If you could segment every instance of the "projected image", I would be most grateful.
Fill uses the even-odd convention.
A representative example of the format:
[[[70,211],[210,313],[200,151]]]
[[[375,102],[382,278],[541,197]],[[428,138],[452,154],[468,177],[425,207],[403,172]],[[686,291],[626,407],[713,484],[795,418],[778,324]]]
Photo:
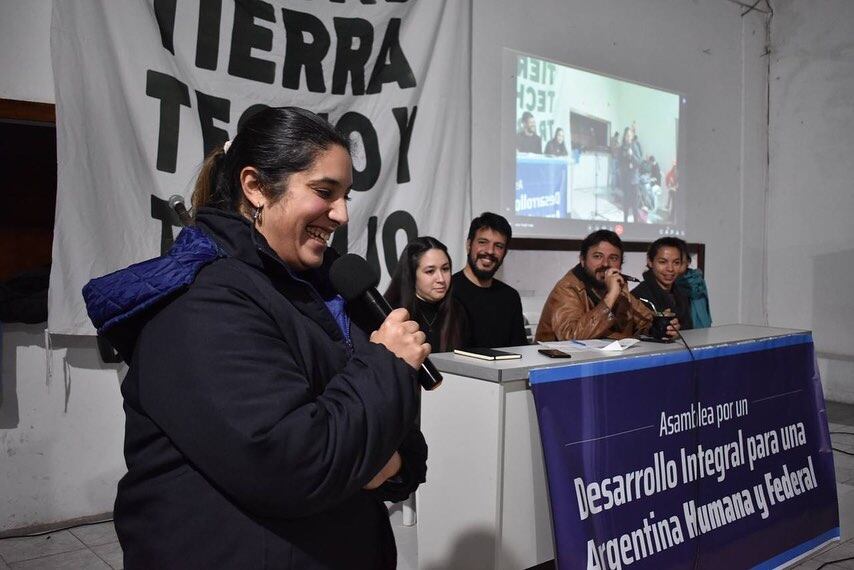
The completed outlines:
[[[515,215],[534,218],[556,218],[636,224],[681,224],[678,196],[679,180],[677,165],[680,101],[679,95],[569,67],[530,56],[516,54]]]

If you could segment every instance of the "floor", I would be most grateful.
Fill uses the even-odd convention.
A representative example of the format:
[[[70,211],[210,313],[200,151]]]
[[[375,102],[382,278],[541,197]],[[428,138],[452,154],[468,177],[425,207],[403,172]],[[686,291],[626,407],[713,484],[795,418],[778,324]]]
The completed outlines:
[[[86,570],[105,570],[122,568],[122,554],[112,523],[107,523],[78,527],[38,537],[0,539],[0,570],[56,570],[63,569]],[[854,455],[846,455],[837,451],[834,453],[840,514],[841,540],[795,566],[798,570],[837,569],[854,569],[854,560],[832,562],[854,556]],[[831,433],[834,448],[854,453],[854,406],[827,402],[827,408],[831,432],[850,432],[851,435]],[[396,507],[391,509],[391,520],[398,546],[398,570],[417,570],[417,548],[416,527],[406,527],[402,525],[401,509]]]

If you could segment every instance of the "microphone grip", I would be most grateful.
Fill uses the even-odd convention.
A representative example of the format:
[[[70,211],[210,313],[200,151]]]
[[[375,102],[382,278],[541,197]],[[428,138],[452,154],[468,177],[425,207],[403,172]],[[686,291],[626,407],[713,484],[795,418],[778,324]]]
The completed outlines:
[[[418,381],[422,388],[429,391],[435,389],[441,384],[443,379],[441,373],[436,369],[434,364],[427,357],[422,364],[418,374]]]
[[[374,316],[376,320],[375,326],[379,327],[385,319],[393,310],[387,301],[374,287],[364,292],[363,297],[362,297],[369,310]]]
[[[429,391],[434,389],[440,385],[443,379],[441,374],[427,357],[422,364],[418,372],[418,381],[422,388]],[[383,321],[393,309],[386,300],[379,292],[372,288],[365,292],[364,299],[371,311],[380,318],[379,323]]]
[[[620,274],[625,281],[630,282],[639,282],[641,281],[637,278],[629,275],[624,274]]]

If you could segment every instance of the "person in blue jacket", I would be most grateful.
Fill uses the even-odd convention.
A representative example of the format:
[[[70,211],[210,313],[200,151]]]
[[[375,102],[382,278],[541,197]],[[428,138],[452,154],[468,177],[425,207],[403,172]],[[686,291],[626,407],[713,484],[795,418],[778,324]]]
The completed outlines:
[[[129,472],[119,481],[114,521],[124,554],[125,568],[395,568],[396,550],[384,500],[403,500],[425,479],[427,447],[416,427],[417,370],[431,349],[405,309],[397,309],[372,333],[351,320],[345,301],[332,290],[327,277],[332,255],[326,244],[332,232],[348,221],[346,200],[353,179],[348,141],[318,115],[296,108],[265,109],[244,122],[234,139],[210,153],[194,190],[195,224],[183,230],[169,254],[89,282],[84,291],[91,319],[130,365],[122,387],[126,417],[125,456]]]
[[[712,326],[712,318],[710,312],[708,290],[703,273],[699,268],[697,269],[690,268],[691,258],[690,253],[688,253],[683,264],[683,271],[676,281],[676,285],[687,294],[690,304],[690,312],[693,328],[707,328]]]

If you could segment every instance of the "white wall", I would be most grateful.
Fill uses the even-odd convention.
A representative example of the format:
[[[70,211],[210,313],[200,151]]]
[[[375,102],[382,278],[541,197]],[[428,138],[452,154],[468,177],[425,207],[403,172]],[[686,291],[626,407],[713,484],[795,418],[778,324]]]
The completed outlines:
[[[688,101],[687,112],[680,120],[686,125],[685,157],[679,171],[685,187],[691,187],[687,240],[707,243],[706,267],[714,320],[718,324],[737,322],[763,323],[764,290],[757,269],[763,265],[763,251],[752,244],[763,242],[764,220],[767,58],[762,57],[765,47],[765,17],[757,11],[741,18],[742,8],[727,1],[689,2],[682,0],[541,0],[537,2],[519,2],[515,0],[474,0],[473,49],[473,136],[472,163],[473,213],[487,209],[500,185],[500,147],[488,141],[500,141],[502,49],[507,48],[684,94]],[[542,279],[548,272],[534,272],[523,289],[536,290],[552,287]]]
[[[2,324],[2,331],[0,429],[0,532],[111,512],[115,495],[116,483],[125,470],[122,452],[124,418],[119,387],[119,374],[125,371],[100,363],[92,337],[52,337],[52,350],[46,352],[42,325]]]
[[[772,52],[770,91],[770,184],[768,224],[768,316],[771,325],[813,328],[827,397],[854,403],[854,203],[854,173],[852,169],[854,133],[854,4],[850,0],[774,1],[775,13],[772,23]]]
[[[0,98],[27,101],[54,103],[55,99],[50,53],[50,38],[51,0],[5,0],[0,3],[0,74]]]

